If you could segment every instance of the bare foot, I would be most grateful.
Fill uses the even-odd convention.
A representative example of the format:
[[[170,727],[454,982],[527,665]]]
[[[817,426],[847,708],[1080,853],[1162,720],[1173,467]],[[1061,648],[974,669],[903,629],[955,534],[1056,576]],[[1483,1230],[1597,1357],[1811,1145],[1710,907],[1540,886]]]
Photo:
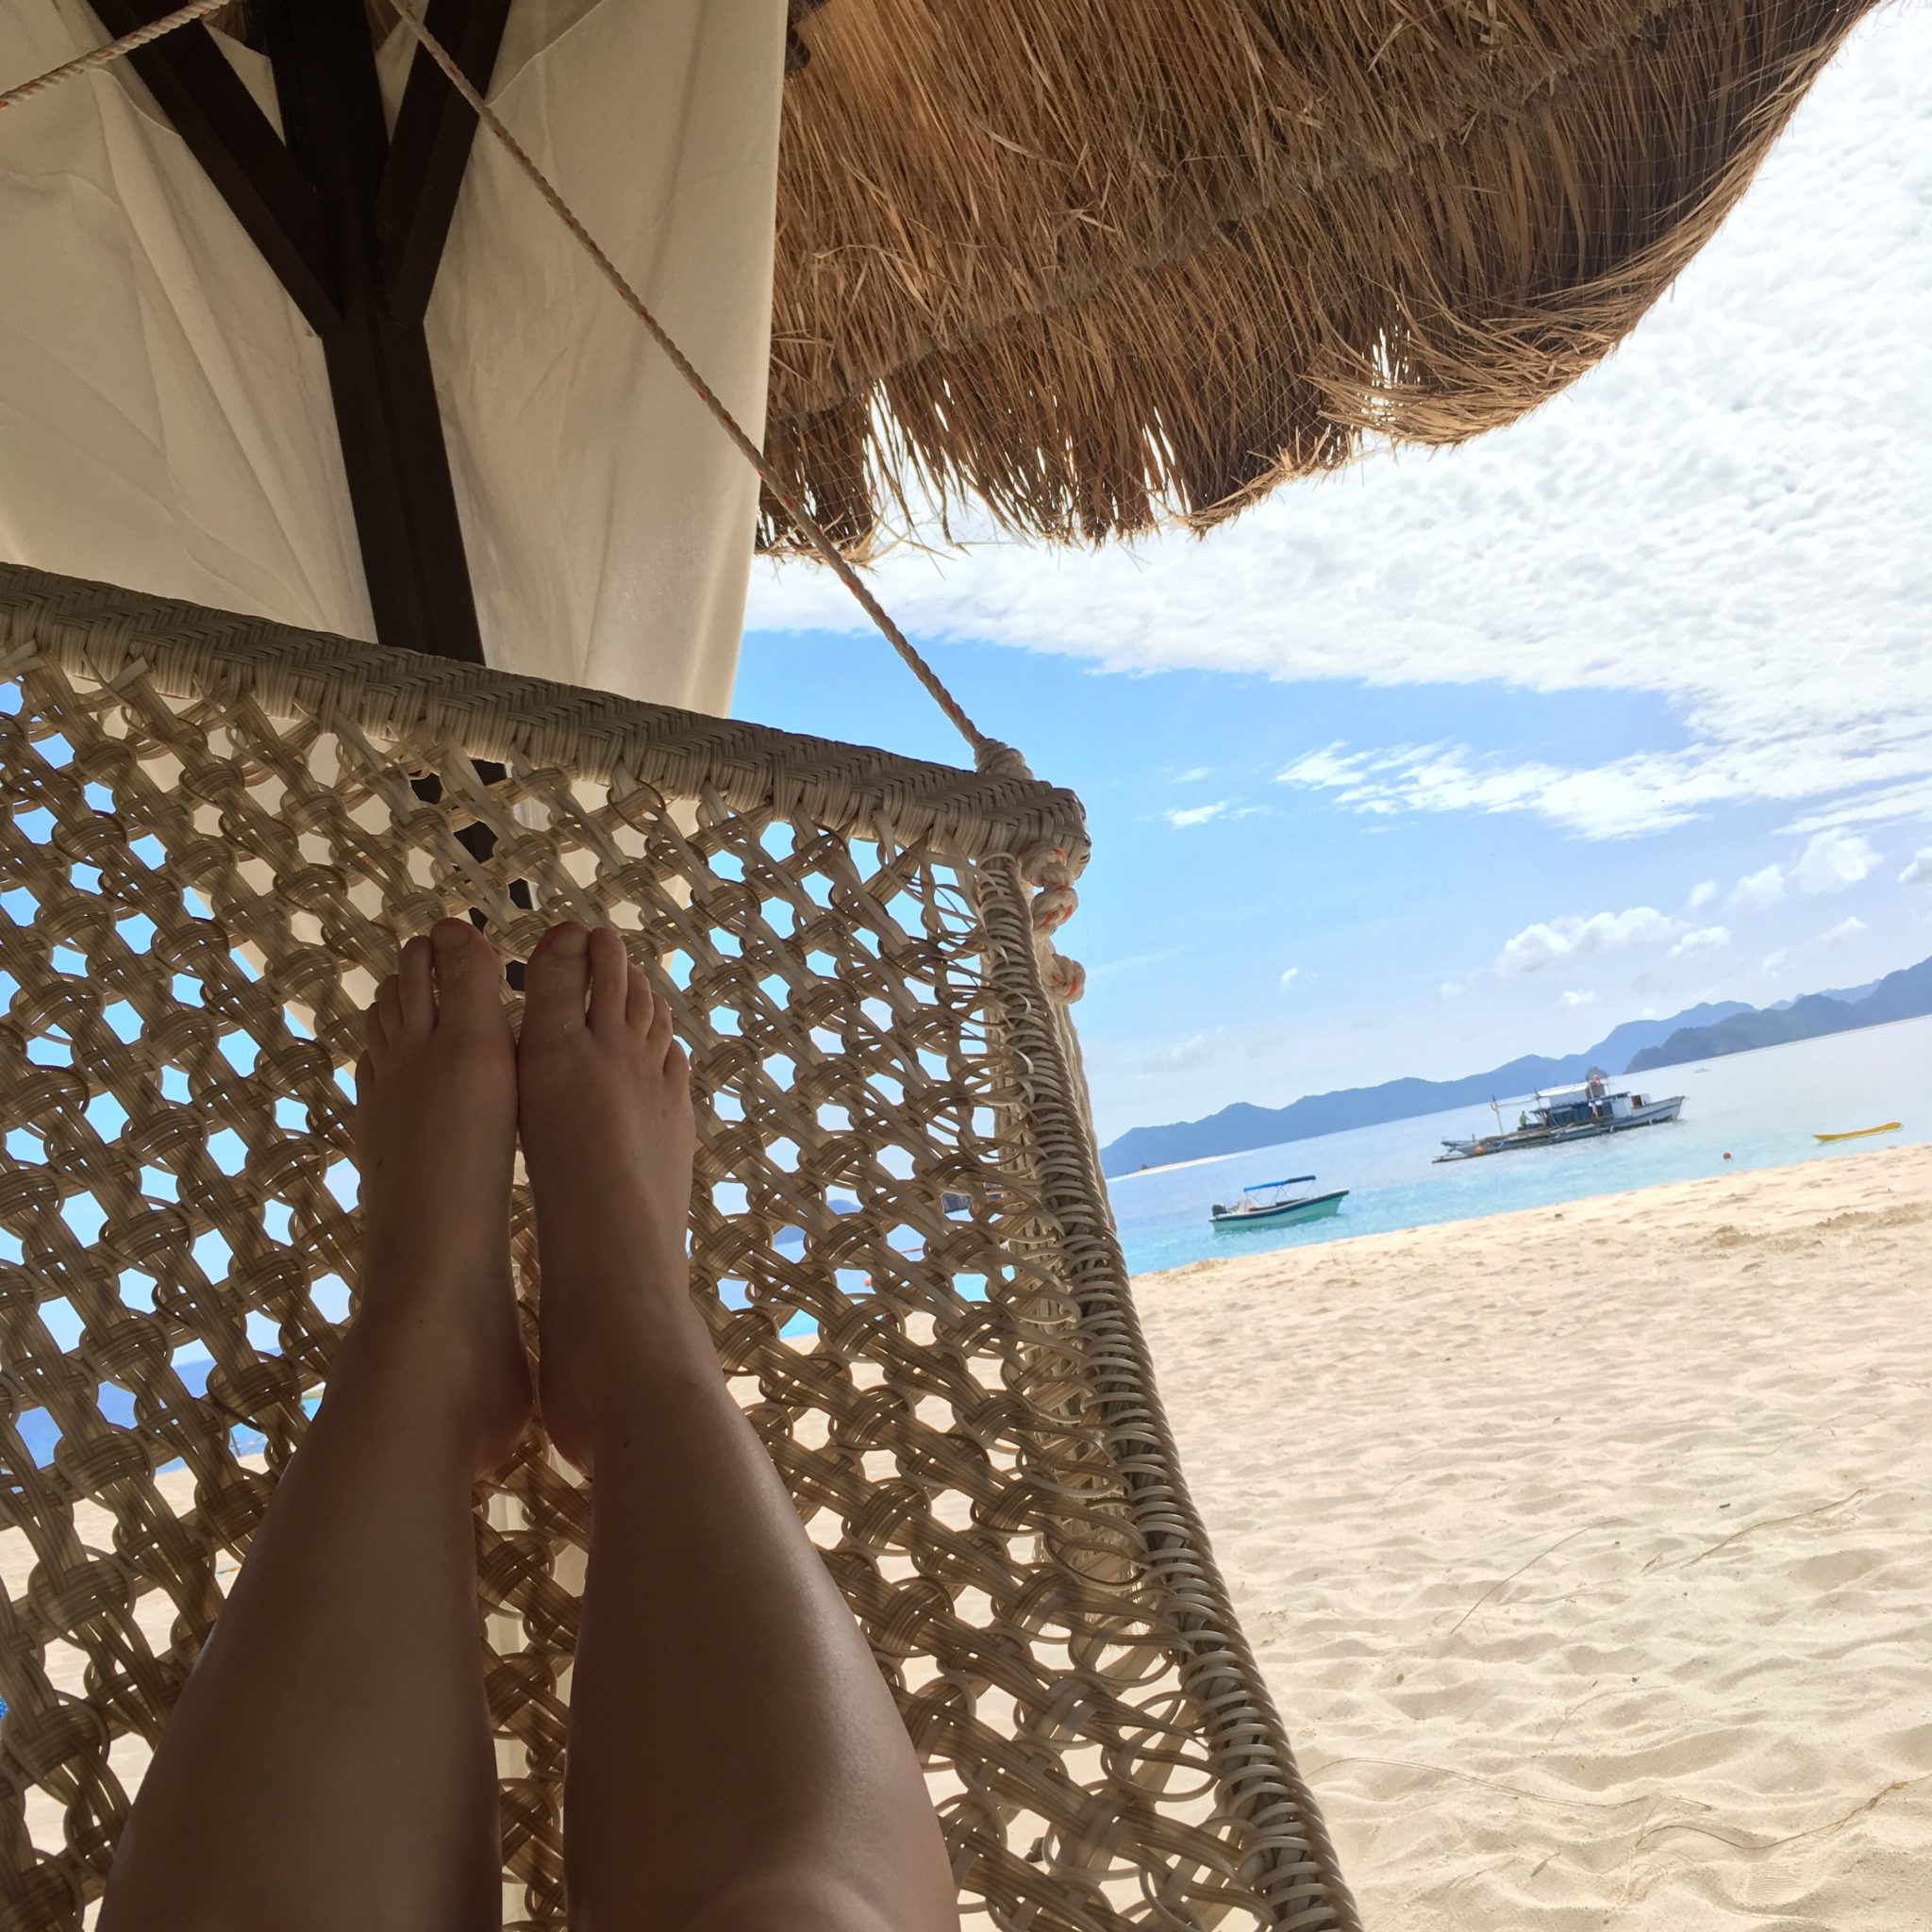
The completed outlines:
[[[489,941],[466,921],[444,919],[427,936],[410,939],[365,1018],[367,1047],[357,1067],[357,1147],[367,1234],[357,1329],[383,1328],[386,1348],[425,1344],[422,1358],[436,1376],[446,1374],[458,1425],[474,1431],[478,1474],[500,1466],[525,1427],[531,1409],[529,1374],[516,1316],[508,1258],[508,1208],[515,1138],[516,1094],[514,1050],[502,1002],[500,967]]]
[[[519,1124],[536,1208],[541,1270],[540,1404],[545,1424],[559,1453],[589,1473],[603,1364],[623,1364],[636,1349],[659,1346],[666,1324],[691,1323],[686,1244],[695,1134],[686,1057],[672,1034],[670,1010],[628,959],[618,934],[570,923],[548,931],[529,959],[518,1064]]]

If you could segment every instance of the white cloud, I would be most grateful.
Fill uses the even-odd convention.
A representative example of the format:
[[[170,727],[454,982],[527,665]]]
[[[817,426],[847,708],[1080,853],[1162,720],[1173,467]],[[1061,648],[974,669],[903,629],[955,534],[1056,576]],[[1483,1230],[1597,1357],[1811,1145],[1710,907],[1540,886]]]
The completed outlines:
[[[1761,963],[1760,972],[1766,978],[1775,978],[1782,973],[1789,957],[1787,949],[1779,948],[1767,954]]]
[[[1442,982],[1439,989],[1439,993],[1441,998],[1447,1000],[1460,997],[1466,990],[1462,982],[1451,980]]]
[[[1932,885],[1932,846],[1921,850],[1899,874],[1899,884],[1907,886]]]
[[[1932,774],[1924,778],[1894,786],[1883,787],[1847,799],[1836,800],[1806,812],[1780,829],[1789,836],[1803,837],[1826,827],[1932,818]]]
[[[1817,831],[1788,868],[1774,862],[1739,880],[1726,900],[1732,908],[1761,909],[1781,901],[1790,887],[1813,894],[1843,890],[1866,877],[1880,863],[1878,854],[1863,837],[1834,826]]]
[[[1192,827],[1208,822],[1228,811],[1228,801],[1218,801],[1196,807],[1168,809],[1165,813],[1168,822],[1176,828]]]
[[[1852,941],[1868,929],[1866,923],[1853,914],[1820,935],[1819,943],[1824,946],[1835,946]]]
[[[1494,963],[1498,974],[1536,972],[1559,959],[1585,957],[1627,946],[1658,942],[1675,936],[1679,924],[1651,907],[1638,907],[1620,912],[1602,912],[1589,917],[1566,916],[1526,926],[1505,943]]]
[[[1586,1007],[1595,1003],[1596,995],[1595,991],[1587,990],[1583,991],[1566,991],[1561,994],[1560,1003],[1564,1008],[1573,1009]]]
[[[1780,865],[1772,863],[1756,873],[1740,879],[1729,895],[1727,905],[1734,908],[1762,908],[1775,903],[1784,896],[1786,889],[1785,873]]]
[[[1731,937],[1727,928],[1719,925],[1696,929],[1684,933],[1670,949],[1672,958],[1703,957],[1721,951],[1729,945]]]
[[[1171,781],[1178,786],[1200,782],[1212,775],[1213,768],[1206,767],[1194,767],[1177,774]]]
[[[1216,1026],[1195,1033],[1169,1047],[1156,1050],[1143,1061],[1139,1077],[1147,1078],[1170,1074],[1177,1070],[1198,1066],[1211,1058],[1226,1031],[1224,1027]]]
[[[1300,975],[1300,969],[1296,967],[1290,967],[1281,974],[1279,981],[1279,990],[1287,993]]]
[[[1481,758],[1466,746],[1442,742],[1355,751],[1340,741],[1297,759],[1275,774],[1280,783],[1330,791],[1340,808],[1357,814],[1388,815],[1409,810],[1457,814],[1533,811],[1585,838],[1610,839],[1652,833],[1689,822],[1724,795],[1704,786],[1678,758],[1642,753],[1604,766],[1572,768],[1537,760],[1513,764]]]
[[[1298,759],[1291,782],[1352,793],[1346,810],[1529,812],[1584,837],[1627,837],[1753,799],[1784,804],[1798,834],[1921,815],[1932,805],[1932,689],[1924,676],[1923,612],[1932,601],[1932,465],[1924,460],[1923,425],[1932,419],[1932,362],[1923,343],[1932,288],[1924,213],[1932,167],[1932,8],[1894,7],[1863,22],[1819,80],[1737,209],[1662,301],[1598,371],[1517,425],[1453,451],[1373,456],[1344,474],[1291,487],[1202,540],[1179,533],[1091,552],[997,541],[951,557],[901,545],[872,573],[880,596],[915,633],[1067,654],[1121,671],[1185,667],[1383,685],[1453,684],[1649,693],[1670,719],[1638,750],[1512,764],[1461,744],[1332,747],[1330,773]],[[749,623],[764,628],[863,627],[843,589],[814,565],[762,563],[754,574]]]
[[[1692,888],[1687,901],[1688,909],[1695,910],[1707,904],[1715,896],[1718,887],[1716,881],[1707,880],[1699,883]]]
[[[1803,891],[1824,893],[1844,890],[1867,877],[1880,863],[1878,854],[1862,836],[1834,828],[1823,830],[1814,835],[1791,868],[1791,877]]]

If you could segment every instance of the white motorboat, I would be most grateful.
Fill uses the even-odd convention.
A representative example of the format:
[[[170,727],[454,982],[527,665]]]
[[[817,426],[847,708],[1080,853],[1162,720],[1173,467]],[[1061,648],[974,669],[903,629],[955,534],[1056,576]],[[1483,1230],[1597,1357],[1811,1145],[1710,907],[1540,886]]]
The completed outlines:
[[[1213,1204],[1209,1221],[1218,1228],[1286,1225],[1330,1217],[1336,1214],[1348,1190],[1310,1194],[1292,1194],[1289,1191],[1313,1184],[1317,1177],[1313,1174],[1244,1187],[1239,1199],[1232,1204]]]

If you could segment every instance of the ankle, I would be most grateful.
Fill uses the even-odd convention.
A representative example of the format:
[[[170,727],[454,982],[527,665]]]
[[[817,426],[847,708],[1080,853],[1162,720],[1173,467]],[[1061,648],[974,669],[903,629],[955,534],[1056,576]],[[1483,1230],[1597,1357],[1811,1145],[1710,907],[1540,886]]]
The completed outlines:
[[[574,1334],[615,1346],[656,1345],[667,1325],[688,1317],[703,1324],[691,1294],[691,1263],[681,1242],[674,1249],[641,1233],[635,1240],[613,1236],[608,1228],[577,1228],[544,1223],[539,1215],[539,1263],[547,1304],[562,1313]]]
[[[370,1378],[406,1385],[431,1400],[443,1391],[455,1396],[475,1387],[487,1368],[501,1355],[502,1336],[479,1333],[467,1307],[458,1316],[428,1298],[377,1295],[370,1298],[357,1312],[338,1345],[329,1379]]]
[[[594,1287],[584,1297],[590,1318],[560,1314],[556,1298],[547,1302],[541,1339],[543,1382],[565,1395],[571,1407],[594,1434],[605,1420],[633,1418],[641,1409],[677,1401],[680,1391],[722,1384],[722,1373],[709,1331],[696,1305],[681,1292],[675,1298],[608,1295]]]
[[[500,1461],[528,1419],[532,1404],[529,1366],[511,1307],[508,1326],[479,1331],[474,1323],[450,1323],[411,1305],[362,1308],[343,1334],[326,1377],[325,1391],[338,1411],[356,1410],[366,1425],[379,1418],[394,1418],[420,1442],[444,1441],[460,1460],[475,1459],[478,1472]]]

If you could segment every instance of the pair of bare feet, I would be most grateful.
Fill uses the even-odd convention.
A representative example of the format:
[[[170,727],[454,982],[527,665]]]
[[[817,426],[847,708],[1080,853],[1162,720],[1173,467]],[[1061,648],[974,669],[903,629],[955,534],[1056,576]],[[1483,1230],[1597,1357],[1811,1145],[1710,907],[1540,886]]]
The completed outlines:
[[[650,1349],[652,1324],[694,1319],[686,1292],[686,1234],[694,1138],[687,1059],[672,1033],[670,1010],[632,965],[616,932],[567,923],[546,932],[527,964],[521,1037],[512,1038],[504,1006],[502,967],[490,942],[469,923],[448,918],[407,944],[367,1015],[366,1050],[357,1067],[357,1143],[367,1239],[358,1325],[419,1349],[442,1379],[456,1426],[473,1435],[478,1474],[501,1466],[530,1420],[533,1391],[515,1310],[507,1246],[514,1150],[520,1138],[534,1197],[542,1278],[539,1400],[549,1437],[563,1455],[588,1472],[608,1401],[639,1351]]]

